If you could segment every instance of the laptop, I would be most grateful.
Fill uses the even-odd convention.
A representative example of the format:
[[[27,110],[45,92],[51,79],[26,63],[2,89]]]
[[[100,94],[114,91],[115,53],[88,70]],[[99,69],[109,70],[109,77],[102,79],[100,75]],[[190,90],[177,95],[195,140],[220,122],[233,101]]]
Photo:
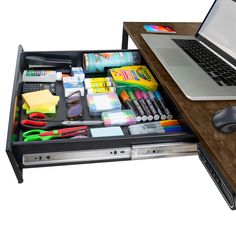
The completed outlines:
[[[161,34],[142,34],[143,38],[160,61],[187,98],[191,100],[236,100],[236,14],[236,0],[216,0],[213,4],[195,36],[159,35]]]

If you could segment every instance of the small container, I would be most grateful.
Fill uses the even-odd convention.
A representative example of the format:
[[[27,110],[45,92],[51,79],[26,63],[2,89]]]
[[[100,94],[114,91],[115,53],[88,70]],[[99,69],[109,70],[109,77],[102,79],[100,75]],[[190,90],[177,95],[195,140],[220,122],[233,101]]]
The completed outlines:
[[[93,53],[85,53],[83,56],[83,67],[85,71],[85,72],[90,73],[103,72],[108,68],[124,66],[133,65],[137,65],[141,63],[141,58],[140,53],[136,51],[130,52],[125,52],[119,51],[121,52],[113,52]]]
[[[121,104],[119,99],[116,93],[101,93],[99,94],[87,94],[87,102],[89,110],[90,115],[94,116],[101,115],[102,112],[107,111],[121,110]]]
[[[80,82],[84,82],[85,76],[85,74],[82,67],[73,67],[72,66],[71,71],[73,77],[77,77],[78,78]]]
[[[104,81],[106,82],[94,82],[90,83],[92,82],[88,83],[85,83],[85,87],[86,89],[93,88],[98,88],[111,87],[112,85],[112,83],[110,82]]]
[[[57,72],[52,70],[36,70],[30,69],[32,70],[24,70],[22,77],[22,81],[25,82],[55,82],[58,78]]]
[[[87,93],[90,94],[95,94],[104,93],[108,93],[115,92],[115,88],[113,87],[104,87],[102,88],[91,88],[87,89]]]
[[[106,112],[102,112],[102,114],[101,116],[104,123],[104,126],[117,126],[132,125],[136,124],[137,119],[134,113],[131,109],[128,109],[124,110],[112,111]]]
[[[80,79],[76,77],[64,77],[63,80],[64,93],[65,97],[67,97],[73,93],[77,91],[80,91],[82,97],[83,95],[84,97],[84,85],[81,81],[80,83]]]

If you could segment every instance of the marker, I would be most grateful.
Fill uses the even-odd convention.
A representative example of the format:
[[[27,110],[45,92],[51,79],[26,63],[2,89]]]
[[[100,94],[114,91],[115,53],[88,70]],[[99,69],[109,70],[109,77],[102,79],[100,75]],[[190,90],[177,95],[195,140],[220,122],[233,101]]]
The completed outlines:
[[[127,107],[127,108],[131,109],[134,113],[136,117],[137,121],[138,122],[139,122],[143,119],[142,118],[137,112],[134,107],[133,107],[129,97],[126,91],[124,89],[120,94],[120,96],[122,100]]]
[[[151,101],[147,95],[144,91],[140,91],[140,93],[142,96],[142,97],[146,103],[153,115],[154,119],[155,121],[156,119],[156,121],[160,119],[160,117],[153,105]]]
[[[177,120],[165,120],[167,121],[163,121],[157,122],[147,123],[132,125],[129,126],[129,130],[131,134],[144,134],[159,133],[178,132],[183,132],[183,128],[182,127]]]
[[[148,91],[148,95],[153,105],[156,109],[160,116],[161,120],[166,120],[167,118],[166,116],[162,111],[160,107],[156,101],[155,98],[154,94],[150,91]]]
[[[140,91],[136,90],[134,93],[137,99],[141,106],[148,118],[148,121],[152,121],[153,120],[153,116],[152,116],[151,112],[147,106],[143,98],[142,99],[142,94],[140,94]]]
[[[136,99],[136,98],[132,91],[130,89],[128,92],[129,98],[130,98],[133,105],[136,109],[142,118],[142,121],[145,121],[143,122],[147,121],[148,118],[145,114],[145,113],[140,105]]]
[[[170,112],[165,103],[160,93],[161,92],[155,91],[154,94],[156,98],[162,107],[167,116],[168,121],[169,120],[173,119],[173,116]]]

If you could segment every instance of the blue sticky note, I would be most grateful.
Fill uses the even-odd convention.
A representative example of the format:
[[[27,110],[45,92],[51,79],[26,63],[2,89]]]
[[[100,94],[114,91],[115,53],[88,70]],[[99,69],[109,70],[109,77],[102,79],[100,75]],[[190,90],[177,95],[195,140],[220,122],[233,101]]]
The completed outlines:
[[[96,128],[91,128],[90,130],[92,137],[100,137],[117,136],[123,136],[124,134],[120,126],[116,126],[118,127],[112,127]]]

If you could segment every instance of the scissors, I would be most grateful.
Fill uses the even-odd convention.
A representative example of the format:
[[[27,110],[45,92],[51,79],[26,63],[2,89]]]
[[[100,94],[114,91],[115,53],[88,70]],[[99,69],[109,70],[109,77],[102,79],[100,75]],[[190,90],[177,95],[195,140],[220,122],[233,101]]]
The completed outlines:
[[[79,127],[74,127],[59,129],[57,130],[47,131],[39,129],[34,129],[24,132],[23,135],[24,142],[33,141],[43,141],[50,140],[56,138],[63,138],[72,137],[76,136],[81,135],[87,136],[88,131],[88,127],[86,126],[77,126]]]
[[[78,121],[53,121],[49,119],[46,118],[48,117],[44,114],[39,112],[34,112],[29,115],[28,119],[25,119],[21,121],[21,126],[25,129],[29,130],[30,129],[37,129],[48,130],[52,128],[61,128],[70,126],[87,125],[98,125],[103,123],[103,121],[99,120]]]

